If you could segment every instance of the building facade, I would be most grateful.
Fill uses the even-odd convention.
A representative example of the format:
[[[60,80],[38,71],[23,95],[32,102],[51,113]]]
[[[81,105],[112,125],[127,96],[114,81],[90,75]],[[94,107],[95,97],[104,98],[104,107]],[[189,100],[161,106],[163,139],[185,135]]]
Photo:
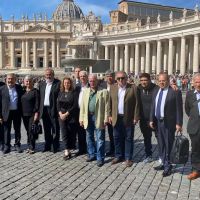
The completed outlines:
[[[94,59],[110,59],[110,67],[116,71],[121,70],[138,74],[141,72],[155,73],[157,74],[161,71],[165,71],[170,74],[178,72],[182,74],[199,72],[200,54],[199,36],[200,34],[200,14],[197,6],[192,10],[163,6],[154,4],[154,10],[152,10],[152,4],[140,3],[126,0],[119,2],[119,9],[110,12],[111,24],[102,24],[100,17],[96,17],[93,12],[89,12],[85,17],[80,7],[72,0],[62,0],[54,12],[51,20],[47,19],[46,15],[34,15],[31,20],[26,16],[22,16],[22,20],[15,20],[13,16],[10,21],[5,21],[0,17],[0,73],[6,73],[10,71],[21,73],[27,73],[27,71],[34,74],[40,74],[42,70],[48,67],[53,67],[57,72],[64,73],[61,64],[61,60],[67,57],[73,57],[75,52],[67,46],[69,42],[78,38],[83,38],[93,44],[92,48],[88,50],[88,57]],[[136,6],[141,8],[140,12],[135,10]],[[160,11],[165,10],[165,15]]]

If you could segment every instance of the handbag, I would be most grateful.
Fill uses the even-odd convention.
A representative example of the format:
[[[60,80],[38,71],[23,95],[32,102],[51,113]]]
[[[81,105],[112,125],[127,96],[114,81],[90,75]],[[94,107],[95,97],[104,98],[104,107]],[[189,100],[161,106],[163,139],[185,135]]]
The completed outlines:
[[[187,160],[188,162],[189,152],[189,142],[188,138],[187,138],[181,133],[177,133],[177,136],[176,134],[172,149],[170,156],[170,159],[173,164],[186,164]]]
[[[31,127],[31,131],[35,139],[38,139],[40,133],[41,135],[43,133],[42,128],[42,126],[40,122],[39,121],[35,121],[32,125]]]

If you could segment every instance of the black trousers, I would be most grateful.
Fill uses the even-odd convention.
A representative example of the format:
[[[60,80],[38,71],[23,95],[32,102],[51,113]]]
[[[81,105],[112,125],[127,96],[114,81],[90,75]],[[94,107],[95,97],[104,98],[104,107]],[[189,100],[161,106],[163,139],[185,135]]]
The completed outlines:
[[[3,126],[4,125],[0,124],[0,145],[4,145],[4,131]]]
[[[158,142],[159,148],[161,152],[160,151],[162,161],[165,169],[167,170],[170,166],[170,155],[172,148],[175,136],[175,129],[173,130],[171,130],[165,126],[164,120],[162,121],[158,121],[157,124],[158,138]]]
[[[113,129],[113,126],[110,124],[107,125],[108,131],[108,132],[110,143],[110,152],[113,153],[115,152],[114,143]]]
[[[152,141],[151,143],[152,135],[152,129],[149,127],[148,122],[149,121],[141,120],[140,123],[140,128],[144,138],[144,142],[146,157],[152,156]]]
[[[11,140],[11,131],[12,121],[13,123],[15,134],[15,146],[19,146],[22,144],[20,143],[21,137],[21,117],[19,113],[21,113],[17,110],[11,110],[9,113],[8,120],[3,122],[4,134],[4,141],[5,149],[10,149],[11,145],[10,146]]]
[[[78,148],[80,153],[85,153],[87,152],[86,137],[86,132],[84,128],[79,125],[79,123],[77,123],[76,126],[76,130],[78,137]]]
[[[191,156],[191,161],[193,169],[199,172],[200,172],[200,132],[196,133],[198,134],[192,135],[190,133],[189,137],[190,135],[192,149]]]
[[[65,149],[75,149],[76,147],[75,142],[76,144],[76,127],[75,123],[70,123],[66,120],[62,121],[64,120],[59,119],[60,128],[63,142],[64,142]]]
[[[59,146],[60,133],[58,132],[60,131],[59,126],[58,118],[52,118],[50,112],[50,107],[44,107],[42,119],[43,120],[43,124],[45,140],[45,148],[46,150],[50,150],[51,149],[51,145],[53,145],[53,149],[56,150],[58,150]]]
[[[29,147],[29,149],[34,150],[35,150],[35,139],[31,131],[32,123],[33,125],[34,116],[23,116],[23,121],[27,134],[27,143]]]

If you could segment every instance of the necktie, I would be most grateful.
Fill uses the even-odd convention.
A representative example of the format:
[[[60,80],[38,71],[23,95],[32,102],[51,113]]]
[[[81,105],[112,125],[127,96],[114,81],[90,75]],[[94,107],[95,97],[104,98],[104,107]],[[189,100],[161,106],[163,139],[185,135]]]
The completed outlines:
[[[163,94],[163,89],[161,89],[159,95],[157,103],[156,112],[156,118],[159,119],[161,118],[161,105]]]
[[[197,93],[197,100],[199,100],[200,98],[200,93]],[[199,116],[200,114],[200,102],[198,102]]]

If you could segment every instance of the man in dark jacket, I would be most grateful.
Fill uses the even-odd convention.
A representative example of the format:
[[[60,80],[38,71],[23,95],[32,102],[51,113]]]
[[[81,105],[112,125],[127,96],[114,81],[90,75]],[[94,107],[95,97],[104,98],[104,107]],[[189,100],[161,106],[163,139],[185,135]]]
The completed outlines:
[[[49,68],[45,70],[45,81],[41,82],[39,86],[40,100],[40,110],[39,108],[40,117],[43,121],[45,140],[45,145],[44,152],[52,150],[51,149],[51,145],[53,145],[53,152],[55,153],[58,151],[59,147],[59,135],[60,137],[59,130],[58,114],[57,107],[57,99],[60,89],[60,82],[59,80],[54,78],[54,71]]]
[[[144,138],[144,142],[145,148],[146,157],[144,161],[146,163],[153,161],[152,156],[152,145],[151,141],[152,135],[152,129],[149,125],[150,117],[150,111],[152,100],[152,95],[155,89],[159,87],[157,86],[151,82],[150,75],[147,73],[142,73],[139,78],[140,78],[140,83],[138,86],[138,94],[140,105],[140,128]]]
[[[0,151],[3,151],[4,149],[4,138],[3,125],[4,124],[0,123]],[[0,90],[2,86],[6,84],[4,82],[0,82]],[[0,104],[1,104],[1,103],[0,102]]]
[[[199,73],[194,75],[193,80],[194,90],[189,91],[186,96],[185,107],[186,114],[187,114],[189,118],[187,127],[187,131],[189,134],[191,141],[192,150],[191,153],[191,162],[193,169],[192,173],[189,174],[188,177],[189,180],[193,180],[199,177],[200,177],[200,75]]]
[[[23,93],[23,89],[20,85],[16,84],[16,78],[15,74],[12,73],[7,75],[6,80],[6,85],[2,86],[0,90],[0,122],[3,123],[4,135],[4,148],[3,153],[6,154],[10,152],[11,148],[11,127],[13,122],[15,133],[15,147],[18,152],[21,153],[22,151],[20,147],[21,145],[20,141],[21,139],[21,117],[22,113],[21,108],[21,97]]]

